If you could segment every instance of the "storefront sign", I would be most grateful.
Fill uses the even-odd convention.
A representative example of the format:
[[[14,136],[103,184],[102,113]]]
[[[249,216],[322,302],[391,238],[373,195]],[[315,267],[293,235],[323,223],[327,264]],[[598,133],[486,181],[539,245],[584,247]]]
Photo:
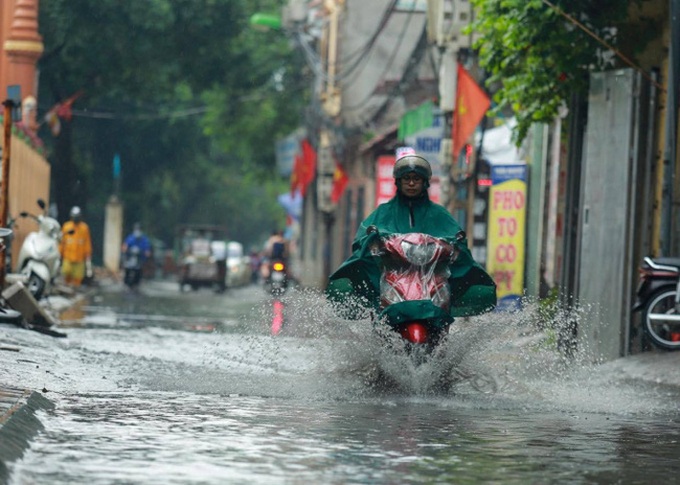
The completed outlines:
[[[375,207],[390,200],[396,194],[396,188],[393,177],[393,168],[397,157],[388,155],[378,157],[377,162],[377,168],[376,172],[377,176],[376,185],[376,194]]]
[[[498,310],[515,310],[519,308],[524,289],[525,240],[526,221],[527,173],[526,165],[496,165],[491,167],[492,186],[490,190],[487,259],[487,269],[497,284]]]
[[[300,133],[295,133],[286,137],[276,141],[275,147],[276,161],[276,165],[278,174],[284,177],[289,177],[292,172],[295,157],[299,151],[300,141]]]
[[[434,109],[432,117],[433,121],[432,126],[420,130],[405,138],[406,144],[414,148],[416,153],[426,159],[430,163],[434,178],[439,179],[442,175],[441,144],[444,132],[444,121],[442,113],[439,109]]]

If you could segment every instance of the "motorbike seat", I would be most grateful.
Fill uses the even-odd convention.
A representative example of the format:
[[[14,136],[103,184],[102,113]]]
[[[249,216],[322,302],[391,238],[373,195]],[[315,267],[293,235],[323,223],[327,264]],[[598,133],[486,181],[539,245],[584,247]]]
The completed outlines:
[[[657,258],[650,258],[657,264],[668,266],[671,266],[679,269],[680,271],[680,257],[659,257]]]

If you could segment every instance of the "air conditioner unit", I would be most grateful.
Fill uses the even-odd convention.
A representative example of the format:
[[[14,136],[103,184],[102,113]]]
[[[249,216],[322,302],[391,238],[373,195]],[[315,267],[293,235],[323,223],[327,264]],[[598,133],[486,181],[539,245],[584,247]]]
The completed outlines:
[[[446,171],[446,167],[450,167],[452,164],[452,139],[448,138],[443,138],[441,141],[439,157],[443,167]]]
[[[452,46],[448,46],[441,59],[439,74],[439,91],[440,95],[439,104],[440,109],[444,112],[452,112],[455,107],[456,86],[457,74],[457,62],[456,57],[457,53],[457,49],[452,48]]]
[[[472,6],[469,0],[428,0],[428,38],[433,42],[441,46],[452,42],[456,42],[458,48],[470,48],[470,36],[462,32],[465,27],[471,23],[472,19]]]
[[[290,0],[288,4],[282,8],[282,24],[284,28],[288,29],[292,28],[294,24],[304,22],[307,17],[307,8],[304,0]]]
[[[444,0],[427,0],[427,27],[428,43],[438,43],[438,30],[439,20],[443,6]]]

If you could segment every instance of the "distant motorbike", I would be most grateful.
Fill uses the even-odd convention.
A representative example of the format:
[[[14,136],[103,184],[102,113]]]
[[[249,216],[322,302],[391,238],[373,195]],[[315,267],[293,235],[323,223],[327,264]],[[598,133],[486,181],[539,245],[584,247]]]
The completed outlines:
[[[680,258],[671,258],[665,257],[657,258],[645,257],[639,269],[640,275],[640,281],[636,294],[636,301],[632,307],[633,312],[641,311],[641,321],[645,334],[655,346],[668,350],[680,350]]]
[[[58,221],[46,214],[46,203],[40,198],[37,202],[44,214],[34,215],[24,211],[20,213],[20,218],[30,218],[38,222],[39,230],[28,234],[24,240],[19,253],[16,271],[26,278],[26,285],[31,294],[38,300],[49,291],[59,273],[61,265],[61,258],[59,250],[59,245],[62,236],[61,227]]]
[[[141,249],[137,246],[131,245],[133,246],[128,247],[124,255],[123,265],[124,273],[124,283],[131,289],[137,288],[141,280],[143,264],[143,258],[141,254]]]
[[[457,258],[459,251],[454,245],[442,239],[421,233],[392,234],[384,236],[380,236],[376,227],[371,225],[366,232],[378,236],[372,244],[371,255],[379,257],[381,274],[380,279],[380,312],[378,319],[400,334],[409,345],[411,349],[420,348],[429,353],[447,332],[453,318],[449,312],[451,305],[451,289],[448,279],[450,275],[449,265]],[[457,237],[459,241],[465,237],[462,231]]]
[[[269,264],[269,273],[264,282],[265,289],[274,296],[279,296],[284,294],[288,288],[289,282],[287,274],[287,268],[285,260],[272,260]]]

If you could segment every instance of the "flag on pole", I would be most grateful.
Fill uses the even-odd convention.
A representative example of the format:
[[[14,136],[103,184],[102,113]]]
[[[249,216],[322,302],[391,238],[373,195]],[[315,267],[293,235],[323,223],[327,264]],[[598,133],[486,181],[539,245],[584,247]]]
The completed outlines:
[[[301,152],[295,158],[293,170],[291,176],[291,193],[300,192],[304,198],[308,186],[314,179],[316,175],[316,153],[307,139],[304,139],[301,144]]]
[[[72,117],[72,106],[76,99],[80,97],[83,93],[83,91],[78,91],[73,95],[61,102],[56,106],[56,112],[59,117],[67,121],[71,121]]]
[[[454,160],[456,160],[466,142],[473,133],[491,104],[488,96],[477,84],[470,74],[459,63],[457,69],[457,80],[456,103],[453,119],[452,135],[453,151]]]
[[[65,100],[56,104],[45,114],[44,119],[48,125],[53,136],[59,136],[61,129],[61,124],[60,119],[64,119],[66,121],[71,121],[72,117],[72,106],[76,99],[83,95],[83,91],[81,90]]]
[[[333,178],[333,182],[331,194],[331,203],[338,203],[349,181],[349,177],[341,165],[335,160],[335,168]]]

